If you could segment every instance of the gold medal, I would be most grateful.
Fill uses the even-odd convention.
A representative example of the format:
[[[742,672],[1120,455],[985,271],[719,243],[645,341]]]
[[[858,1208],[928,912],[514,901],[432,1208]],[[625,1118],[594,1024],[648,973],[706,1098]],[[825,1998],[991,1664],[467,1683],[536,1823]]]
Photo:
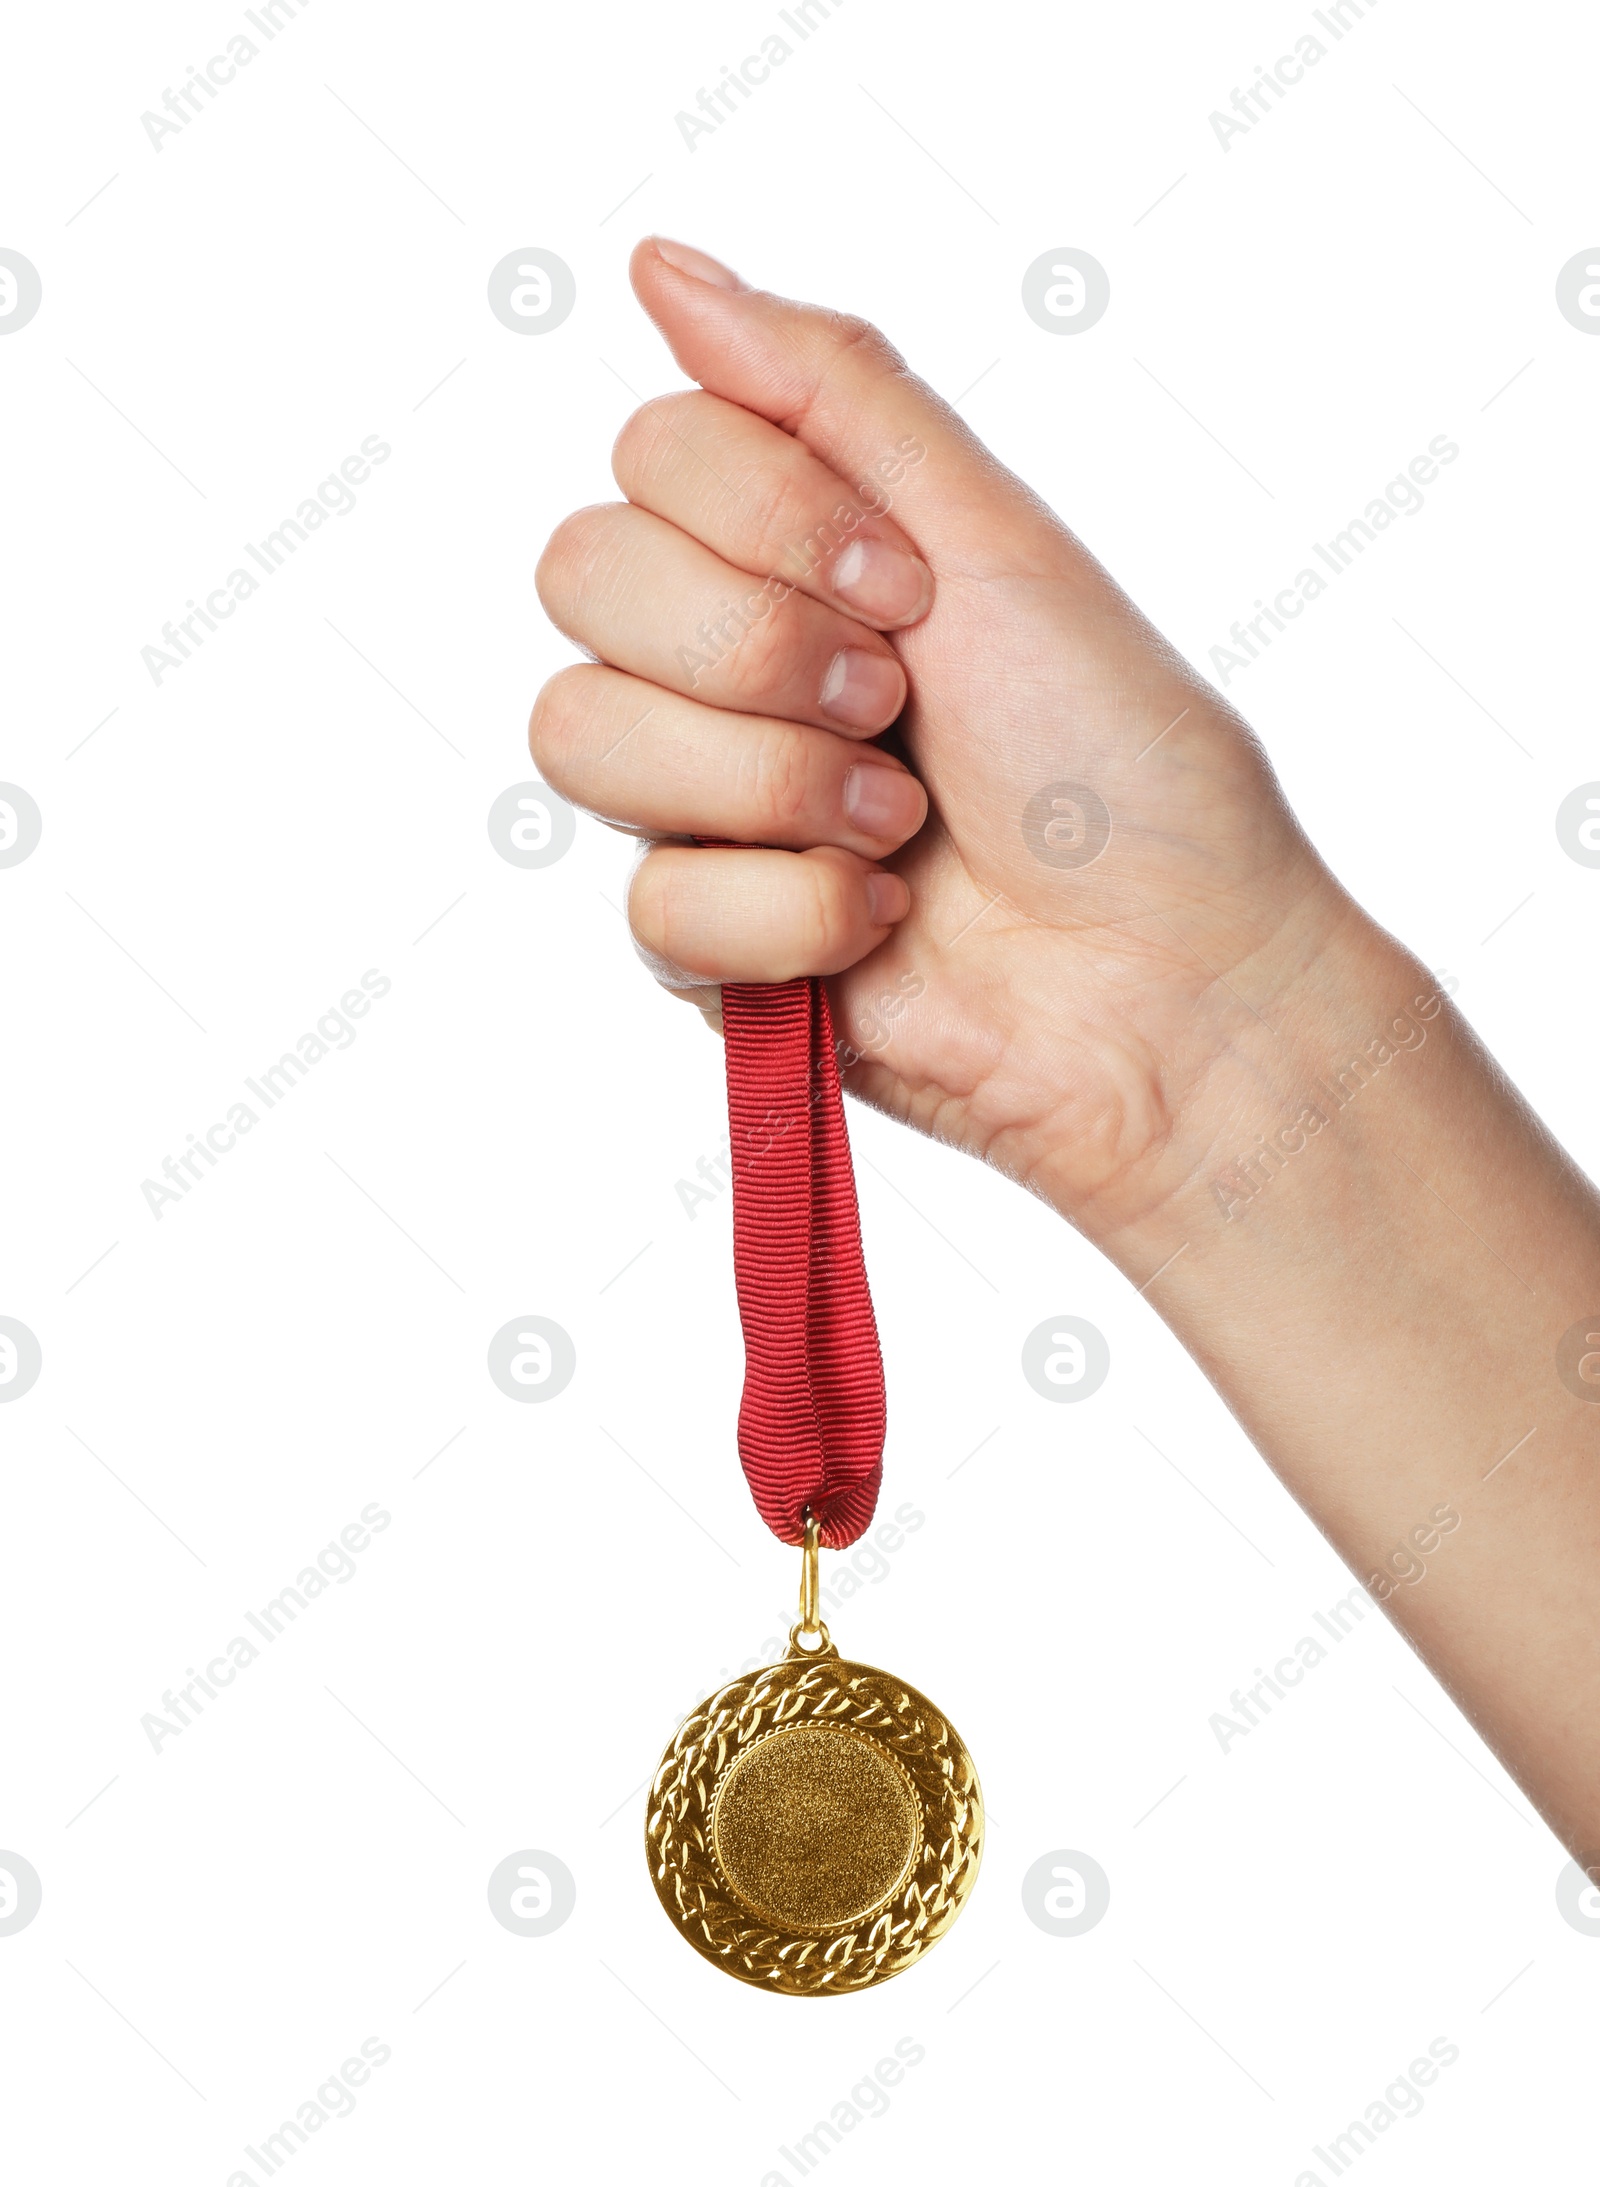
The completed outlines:
[[[841,1658],[818,1612],[817,1522],[807,1513],[798,1622],[781,1661],[729,1682],[688,1715],[663,1757],[651,1789],[645,1837],[652,1878],[664,1908],[697,1951],[731,1976],[788,1995],[834,1995],[873,1986],[906,1969],[947,1931],[972,1889],[982,1854],[983,1808],[976,1770],[954,1727],[926,1697],[888,1673]]]

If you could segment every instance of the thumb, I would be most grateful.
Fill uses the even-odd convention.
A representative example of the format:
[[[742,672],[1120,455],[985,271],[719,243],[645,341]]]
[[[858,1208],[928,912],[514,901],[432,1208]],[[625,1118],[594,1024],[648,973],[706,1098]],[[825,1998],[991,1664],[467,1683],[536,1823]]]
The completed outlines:
[[[651,237],[637,244],[629,266],[634,290],[684,372],[707,390],[783,427],[867,499],[889,497],[897,519],[937,571],[984,570],[1045,553],[1059,567],[1065,534],[1048,509],[986,450],[950,406],[917,378],[876,328],[858,318],[756,289],[706,254],[680,243]]]

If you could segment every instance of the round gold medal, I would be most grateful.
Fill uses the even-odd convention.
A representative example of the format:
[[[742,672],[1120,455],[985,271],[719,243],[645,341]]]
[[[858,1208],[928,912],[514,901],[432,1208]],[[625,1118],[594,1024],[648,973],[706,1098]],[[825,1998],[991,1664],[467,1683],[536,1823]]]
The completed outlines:
[[[813,1610],[812,1618],[794,1626],[785,1658],[727,1684],[688,1716],[663,1757],[651,1790],[646,1835],[653,1882],[667,1912],[700,1954],[739,1979],[788,1995],[829,1995],[866,1988],[905,1970],[948,1930],[973,1886],[981,1857],[983,1810],[973,1760],[953,1728],[926,1697],[886,1672],[842,1659]]]

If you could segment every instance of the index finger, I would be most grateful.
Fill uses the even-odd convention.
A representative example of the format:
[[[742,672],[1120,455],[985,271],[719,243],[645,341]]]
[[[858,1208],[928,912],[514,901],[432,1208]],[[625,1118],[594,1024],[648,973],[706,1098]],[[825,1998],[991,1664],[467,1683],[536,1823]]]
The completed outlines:
[[[627,499],[690,533],[740,569],[793,587],[877,629],[905,628],[925,615],[933,595],[933,575],[889,513],[895,488],[924,450],[908,435],[868,466],[868,475],[850,484],[777,425],[713,394],[692,390],[659,398],[636,411],[623,428],[613,452],[613,472]]]

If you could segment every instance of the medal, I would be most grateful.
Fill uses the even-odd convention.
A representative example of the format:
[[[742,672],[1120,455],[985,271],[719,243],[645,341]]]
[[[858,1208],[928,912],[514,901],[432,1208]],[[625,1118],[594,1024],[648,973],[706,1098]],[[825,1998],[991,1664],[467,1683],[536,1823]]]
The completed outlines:
[[[775,1535],[803,1550],[798,1618],[781,1661],[731,1681],[689,1714],[663,1756],[651,1789],[645,1836],[653,1883],[664,1908],[696,1950],[730,1975],[786,1995],[829,1995],[866,1988],[904,1970],[946,1932],[969,1894],[981,1860],[983,1808],[974,1764],[952,1725],[927,1698],[895,1676],[841,1657],[818,1613],[820,1547],[848,1548],[871,1524],[881,1477],[885,1410],[881,1355],[868,1291],[828,1001],[819,981],[799,980],[723,987],[733,1181],[735,1270],[747,1361],[738,1437],[741,1462],[760,1513]]]

